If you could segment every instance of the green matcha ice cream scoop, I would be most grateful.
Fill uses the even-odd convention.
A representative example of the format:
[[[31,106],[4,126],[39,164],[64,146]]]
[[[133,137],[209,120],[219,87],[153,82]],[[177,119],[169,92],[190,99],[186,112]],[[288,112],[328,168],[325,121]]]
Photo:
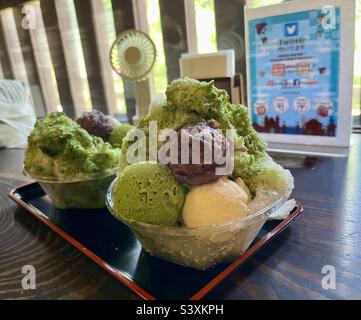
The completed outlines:
[[[152,224],[166,226],[174,226],[178,220],[182,209],[185,196],[183,186],[177,183],[167,166],[158,163],[144,162],[140,162],[128,166],[121,171],[118,177],[113,193],[114,208],[116,213],[125,219]]]

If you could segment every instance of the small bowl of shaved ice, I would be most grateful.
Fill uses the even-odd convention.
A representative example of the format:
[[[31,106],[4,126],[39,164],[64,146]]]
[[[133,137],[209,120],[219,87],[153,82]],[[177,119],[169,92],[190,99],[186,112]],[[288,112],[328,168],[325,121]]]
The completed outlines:
[[[72,208],[100,208],[105,207],[105,195],[110,184],[116,176],[120,155],[120,149],[113,147],[102,139],[89,133],[78,124],[63,113],[55,112],[37,121],[33,130],[28,138],[28,146],[25,153],[24,166],[24,173],[37,181],[57,208],[63,209]]]

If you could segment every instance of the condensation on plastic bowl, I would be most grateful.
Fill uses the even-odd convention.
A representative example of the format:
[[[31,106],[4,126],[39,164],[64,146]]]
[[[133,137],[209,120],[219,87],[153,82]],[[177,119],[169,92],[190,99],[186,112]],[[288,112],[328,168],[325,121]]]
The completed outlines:
[[[126,219],[115,212],[113,202],[113,189],[117,179],[115,179],[110,186],[106,196],[106,204],[112,215],[128,226],[140,242],[145,250],[152,255],[168,260],[181,265],[198,269],[203,270],[207,269],[216,264],[223,262],[228,262],[234,260],[246,251],[266,221],[268,217],[286,201],[291,193],[292,189],[286,190],[283,195],[271,190],[257,190],[256,196],[248,206],[248,213],[246,217],[223,224],[204,227],[196,227],[192,228],[184,227],[167,227],[149,224]]]

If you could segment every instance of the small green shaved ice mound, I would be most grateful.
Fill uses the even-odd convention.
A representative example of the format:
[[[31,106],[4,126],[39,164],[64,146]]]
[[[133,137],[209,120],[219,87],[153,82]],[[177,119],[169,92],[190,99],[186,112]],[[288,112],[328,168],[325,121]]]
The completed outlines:
[[[71,178],[81,178],[90,174],[101,173],[113,168],[117,167],[120,154],[120,149],[112,147],[109,143],[105,143],[102,139],[91,135],[63,113],[57,112],[49,115],[37,121],[33,130],[28,138],[28,146],[26,150],[24,164],[26,170],[31,174],[49,178],[57,178],[60,180]]]
[[[218,121],[222,129],[229,128],[229,123],[225,117],[226,107],[229,102],[227,91],[216,88],[213,81],[207,82],[203,82],[185,77],[185,78],[176,79],[169,85],[166,91],[167,105],[163,108],[170,110],[182,110],[185,112],[192,112],[207,120],[210,119],[214,119]]]
[[[113,129],[109,137],[109,143],[114,147],[116,147],[121,148],[122,146],[124,137],[125,137],[130,130],[134,129],[134,126],[133,126],[129,124],[121,124],[121,125]]]
[[[152,100],[149,106],[149,114],[152,114],[161,111],[162,109],[166,104],[166,100],[165,95],[164,95],[156,97]]]
[[[174,110],[164,108],[158,112],[149,115],[143,118],[138,125],[137,128],[144,129],[149,129],[149,122],[153,121],[157,121],[157,126],[159,130],[172,128],[176,129],[191,123],[196,123],[203,118],[196,113],[191,111],[181,110],[182,109]]]
[[[113,191],[114,208],[116,213],[125,219],[134,221],[163,226],[175,226],[180,216],[185,196],[185,192],[183,187],[177,183],[168,167],[159,163],[145,162],[139,162],[128,166],[119,173],[117,181]]]

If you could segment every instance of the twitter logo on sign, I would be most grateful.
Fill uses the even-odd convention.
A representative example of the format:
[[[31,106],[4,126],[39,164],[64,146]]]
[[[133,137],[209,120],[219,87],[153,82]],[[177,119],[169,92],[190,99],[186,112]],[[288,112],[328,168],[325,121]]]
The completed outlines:
[[[285,24],[285,35],[286,37],[293,36],[297,36],[298,34],[298,23],[296,22],[292,23],[289,23]]]

